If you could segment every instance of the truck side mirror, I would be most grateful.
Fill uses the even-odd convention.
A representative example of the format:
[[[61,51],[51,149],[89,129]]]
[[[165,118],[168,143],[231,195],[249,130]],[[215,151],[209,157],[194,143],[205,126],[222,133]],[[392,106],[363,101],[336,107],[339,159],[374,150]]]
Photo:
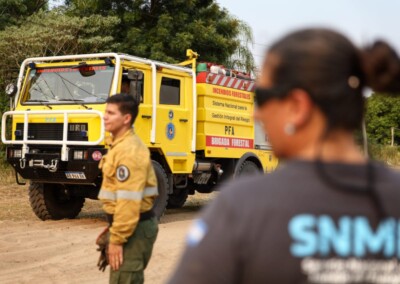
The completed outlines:
[[[88,77],[92,76],[96,74],[95,70],[90,66],[85,63],[87,62],[83,62],[79,63],[78,69],[80,73],[83,77]]]
[[[80,62],[78,65],[70,67],[72,69],[78,69],[79,73],[84,77],[89,77],[95,75],[96,73],[92,66],[89,65],[85,62]]]
[[[10,99],[15,96],[15,93],[16,95],[18,89],[16,85],[13,83],[11,83],[7,85],[5,89],[5,93],[10,97]]]

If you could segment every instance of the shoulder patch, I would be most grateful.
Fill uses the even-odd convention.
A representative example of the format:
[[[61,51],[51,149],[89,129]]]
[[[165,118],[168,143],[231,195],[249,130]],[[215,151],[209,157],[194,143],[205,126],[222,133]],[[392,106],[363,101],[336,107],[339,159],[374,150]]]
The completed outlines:
[[[120,165],[122,166],[118,166],[116,170],[116,174],[117,180],[121,182],[125,181],[129,178],[130,174],[128,167],[124,166],[126,165]]]
[[[198,219],[194,221],[189,230],[186,240],[189,247],[193,247],[198,245],[206,234],[208,230],[208,226],[202,219]]]

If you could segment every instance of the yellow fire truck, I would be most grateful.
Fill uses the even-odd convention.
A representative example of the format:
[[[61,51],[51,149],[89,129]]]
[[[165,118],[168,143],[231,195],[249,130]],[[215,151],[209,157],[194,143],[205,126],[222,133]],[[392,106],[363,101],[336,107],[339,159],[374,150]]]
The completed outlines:
[[[130,83],[129,94],[141,101],[138,116],[134,126],[136,132],[149,148],[159,185],[159,196],[154,207],[157,215],[161,217],[166,207],[182,207],[189,194],[213,192],[217,185],[227,180],[247,173],[272,171],[278,165],[263,133],[253,120],[252,114],[254,106],[253,94],[254,82],[249,78],[242,78],[233,72],[214,65],[196,62],[198,54],[188,49],[188,61],[173,65],[124,54],[110,53],[30,58],[22,63],[17,84],[9,84],[6,91],[11,97],[11,110],[2,115],[1,141],[7,145],[7,160],[15,170],[17,183],[22,184],[20,177],[30,181],[29,198],[34,213],[42,220],[51,219],[74,218],[80,211],[86,198],[96,199],[102,179],[98,166],[99,161],[107,151],[104,141],[106,134],[103,123],[103,114],[107,97],[120,91],[123,80]]]

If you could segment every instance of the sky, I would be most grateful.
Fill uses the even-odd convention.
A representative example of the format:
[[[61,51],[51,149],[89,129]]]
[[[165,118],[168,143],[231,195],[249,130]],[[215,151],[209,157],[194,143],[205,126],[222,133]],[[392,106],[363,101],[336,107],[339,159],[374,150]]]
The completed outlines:
[[[303,28],[312,27],[322,27],[335,29],[350,38],[357,46],[361,47],[380,39],[387,41],[400,55],[400,1],[394,0],[303,0],[280,0],[276,1],[264,0],[217,0],[221,7],[225,8],[234,16],[245,22],[252,28],[254,37],[254,44],[252,48],[253,53],[256,64],[260,66],[264,53],[268,46],[281,37],[292,31]]]

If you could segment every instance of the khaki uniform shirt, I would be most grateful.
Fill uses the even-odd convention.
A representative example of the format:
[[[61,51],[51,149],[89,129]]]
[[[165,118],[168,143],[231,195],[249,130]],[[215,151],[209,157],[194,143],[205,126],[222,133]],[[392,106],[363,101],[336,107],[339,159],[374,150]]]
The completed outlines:
[[[133,130],[128,131],[121,137],[112,141],[108,153],[102,159],[99,166],[103,174],[103,179],[98,198],[103,202],[103,208],[106,213],[114,215],[112,225],[110,229],[110,242],[114,244],[124,244],[133,233],[139,221],[140,213],[148,211],[152,208],[155,198],[158,194],[156,178],[148,149]]]

